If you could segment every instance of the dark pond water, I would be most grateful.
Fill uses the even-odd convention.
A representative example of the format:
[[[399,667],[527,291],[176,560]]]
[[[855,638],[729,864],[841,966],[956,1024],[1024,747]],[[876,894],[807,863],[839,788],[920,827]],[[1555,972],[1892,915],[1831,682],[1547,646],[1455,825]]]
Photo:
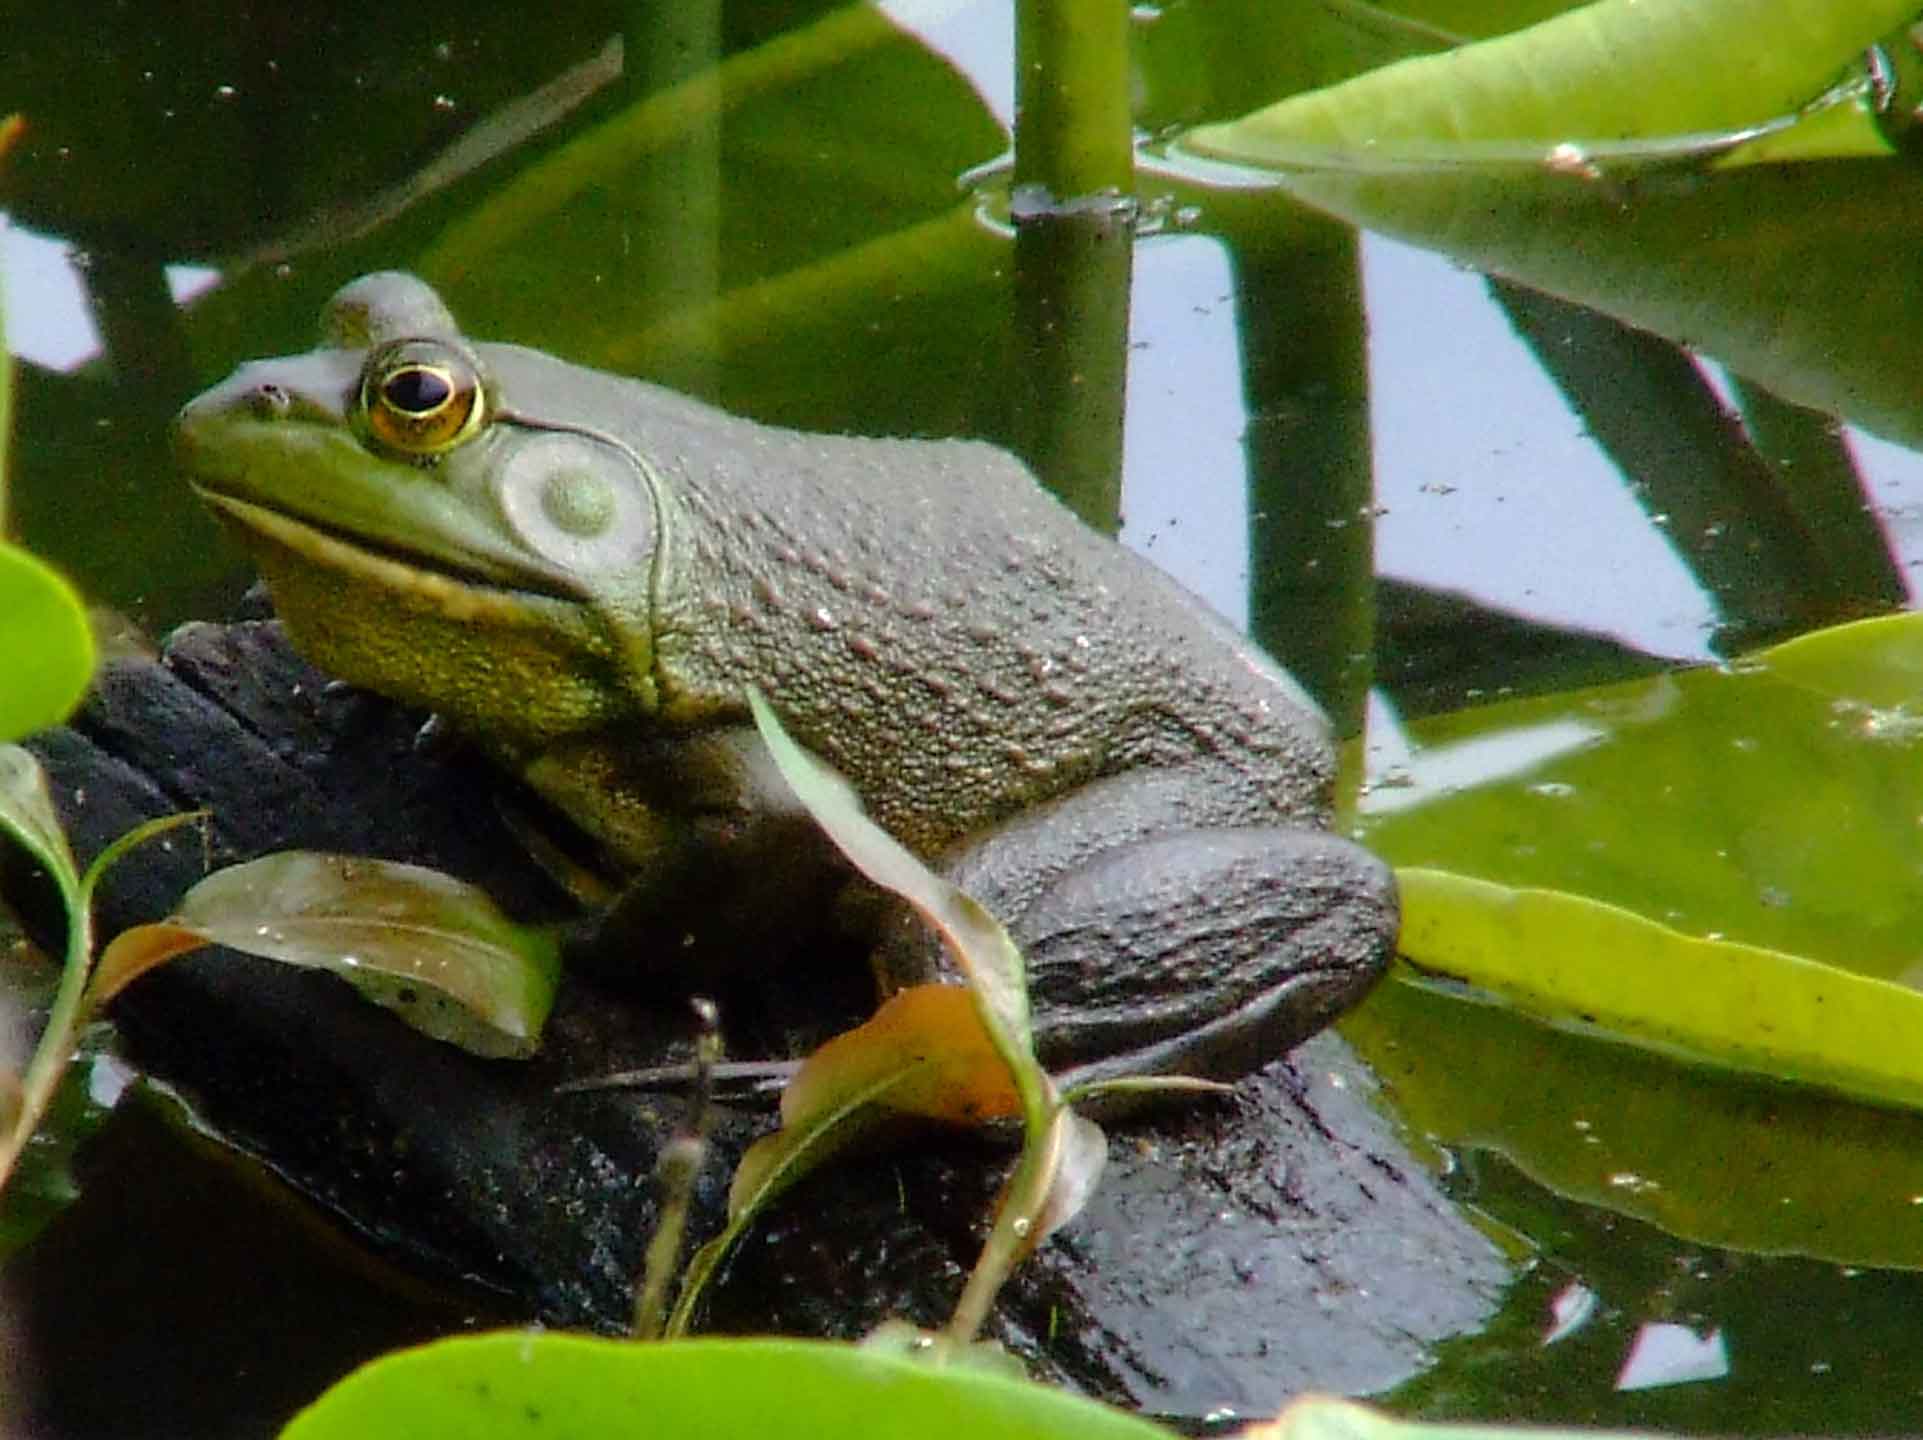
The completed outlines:
[[[1011,19],[1002,5],[956,5],[908,15],[771,4],[679,7],[668,22],[609,6],[563,5],[535,27],[507,8],[446,24],[360,4],[275,19],[209,2],[161,25],[128,6],[82,3],[18,22],[0,61],[0,108],[29,116],[28,144],[0,176],[9,339],[21,358],[12,524],[101,600],[153,629],[227,610],[249,577],[170,470],[164,425],[177,404],[247,356],[306,348],[320,303],[346,278],[374,268],[415,268],[439,285],[467,330],[665,381],[777,423],[864,433],[983,436],[1037,453],[1031,335],[1010,298],[1005,159],[1012,112]],[[1491,285],[1450,257],[1315,218],[1278,195],[1212,191],[1162,160],[1139,177],[1147,207],[1133,259],[1119,502],[1120,533],[1258,636],[1312,685],[1350,736],[1367,727],[1372,825],[1423,758],[1461,762],[1442,788],[1527,767],[1443,745],[1478,731],[1449,717],[1501,697],[1554,694],[1720,657],[1826,622],[1906,604],[1923,543],[1919,457],[1891,441],[1799,421],[1806,466],[1855,519],[1818,565],[1732,497],[1761,462],[1724,406],[1751,400],[1722,370],[1566,304]],[[1690,1069],[1433,991],[1389,985],[1352,1028],[1454,1193],[1514,1246],[1519,1279],[1488,1332],[1451,1343],[1389,1403],[1412,1414],[1594,1421],[1752,1434],[1903,1429],[1923,1392],[1913,1321],[1923,1305],[1923,1129],[1904,1116]],[[37,1327],[18,1351],[52,1376],[112,1349],[113,1381],[67,1389],[70,1433],[255,1433],[363,1355],[488,1316],[397,1275],[142,1102],[124,1105],[85,1154],[82,1197],[7,1268]],[[1133,103],[1144,133],[1228,116],[1423,47],[1422,32],[1357,7],[1279,19],[1263,6],[1181,0],[1136,10]],[[1851,172],[1828,213],[1903,211],[1909,172]],[[1736,196],[1700,181],[1707,205],[1793,230],[1808,195]],[[1668,1344],[1672,1383],[1625,1389],[1636,1368]],[[1473,34],[1481,19],[1467,3],[1414,16]],[[1092,423],[1069,447],[1099,458],[1114,438]],[[1532,848],[1583,845],[1545,825]],[[1923,334],[1906,311],[1878,323]]]

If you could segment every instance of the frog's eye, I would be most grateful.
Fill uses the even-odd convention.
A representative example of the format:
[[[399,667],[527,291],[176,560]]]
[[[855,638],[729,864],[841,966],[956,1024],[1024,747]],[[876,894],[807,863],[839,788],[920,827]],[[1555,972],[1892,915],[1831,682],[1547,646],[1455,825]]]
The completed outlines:
[[[487,408],[481,379],[472,361],[455,348],[435,341],[415,340],[390,343],[372,353],[363,371],[360,393],[360,415],[369,435],[382,446],[406,456],[432,459],[463,443],[480,430]]]

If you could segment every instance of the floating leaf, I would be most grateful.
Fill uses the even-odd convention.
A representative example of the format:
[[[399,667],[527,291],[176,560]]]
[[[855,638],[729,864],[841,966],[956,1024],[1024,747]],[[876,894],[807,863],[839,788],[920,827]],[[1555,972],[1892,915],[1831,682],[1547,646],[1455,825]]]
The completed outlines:
[[[1812,632],[1770,648],[1754,659],[1777,678],[1801,686],[1848,707],[1874,707],[1890,712],[1890,718],[1915,713],[1923,716],[1923,614],[1908,612],[1873,618]]]
[[[1402,785],[1378,785],[1367,799],[1364,835],[1404,873],[1405,950],[1421,963],[1502,991],[1539,1013],[1605,1026],[1640,1041],[1898,1104],[1923,1102],[1914,1038],[1923,1028],[1914,981],[1923,973],[1923,895],[1915,882],[1915,835],[1923,804],[1923,697],[1910,682],[1923,646],[1923,617],[1909,615],[1842,627],[1759,653],[1726,670],[1703,669],[1423,721]]]
[[[973,1366],[937,1367],[877,1350],[828,1343],[784,1340],[705,1340],[641,1345],[559,1333],[519,1332],[457,1338],[383,1357],[348,1376],[282,1430],[282,1440],[540,1440],[560,1434],[693,1436],[716,1440],[767,1440],[767,1436],[861,1435],[867,1440],[921,1440],[931,1434],[962,1433],[990,1440],[1168,1440],[1169,1433],[1141,1418],[1054,1389]]]
[[[559,949],[554,936],[509,922],[483,892],[436,871],[393,862],[295,851],[279,853],[217,872],[193,887],[165,927],[151,927],[127,944],[129,958],[162,953],[178,942],[174,932],[189,931],[202,939],[287,963],[333,971],[425,1033],[481,1055],[520,1058],[533,1053],[559,981]]]
[[[1796,404],[1838,414],[1901,443],[1923,443],[1923,425],[1905,380],[1923,365],[1923,319],[1916,291],[1885,257],[1904,248],[1923,180],[1887,158],[1709,172],[1710,163],[1759,122],[1792,115],[1869,43],[1907,19],[1897,1],[1729,0],[1670,5],[1604,0],[1510,36],[1399,64],[1184,137],[1185,148],[1274,168],[1290,195],[1341,219],[1445,254],[1460,263],[1599,310],[1629,324],[1706,353]],[[1834,106],[1776,139],[1776,152],[1803,128],[1835,136]],[[1838,140],[1831,149],[1860,154],[1861,143]]]

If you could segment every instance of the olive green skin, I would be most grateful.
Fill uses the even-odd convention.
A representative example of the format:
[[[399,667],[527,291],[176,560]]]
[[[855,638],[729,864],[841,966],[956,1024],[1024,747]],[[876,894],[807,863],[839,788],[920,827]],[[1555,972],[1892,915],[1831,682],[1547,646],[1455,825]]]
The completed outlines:
[[[1234,1073],[1273,1058],[1361,995],[1389,960],[1397,923],[1393,886],[1378,861],[1326,832],[1335,762],[1323,720],[1296,685],[1202,605],[1144,561],[1082,525],[1005,452],[983,444],[835,437],[765,427],[642,382],[574,366],[529,348],[466,341],[431,289],[392,272],[356,280],[330,302],[318,351],[247,365],[182,411],[177,452],[202,497],[252,545],[296,647],[343,680],[440,712],[584,829],[636,889],[699,864],[705,848],[795,815],[748,721],[746,690],[759,687],[795,738],[847,778],[879,823],[998,913],[1029,953],[1043,1056],[1096,1074],[1134,1067]],[[404,337],[443,340],[484,376],[486,424],[430,461],[385,452],[370,435],[361,382],[372,347]],[[887,986],[934,974],[939,951],[892,921],[877,935],[877,966]]]

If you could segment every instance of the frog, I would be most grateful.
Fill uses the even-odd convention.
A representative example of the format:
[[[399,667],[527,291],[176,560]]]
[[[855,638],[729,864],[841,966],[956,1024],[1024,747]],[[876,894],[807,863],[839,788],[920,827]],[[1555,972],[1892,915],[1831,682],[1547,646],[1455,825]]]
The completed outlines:
[[[198,496],[252,553],[294,649],[340,681],[431,712],[576,832],[630,915],[668,914],[684,890],[785,922],[853,879],[782,781],[751,719],[749,692],[759,691],[793,739],[843,778],[878,825],[1001,920],[1026,959],[1037,1054],[1075,1082],[1154,1072],[1232,1079],[1279,1058],[1362,999],[1393,959],[1399,904],[1389,867],[1332,827],[1336,758],[1326,717],[1300,686],[1223,618],[1145,559],[1081,522],[1012,453],[981,440],[852,436],[776,428],[639,379],[583,367],[531,347],[467,338],[434,288],[410,274],[383,271],[347,283],[326,305],[315,350],[249,363],[186,405],[173,427],[178,462]],[[898,904],[851,904],[880,994],[955,977],[944,947]]]

